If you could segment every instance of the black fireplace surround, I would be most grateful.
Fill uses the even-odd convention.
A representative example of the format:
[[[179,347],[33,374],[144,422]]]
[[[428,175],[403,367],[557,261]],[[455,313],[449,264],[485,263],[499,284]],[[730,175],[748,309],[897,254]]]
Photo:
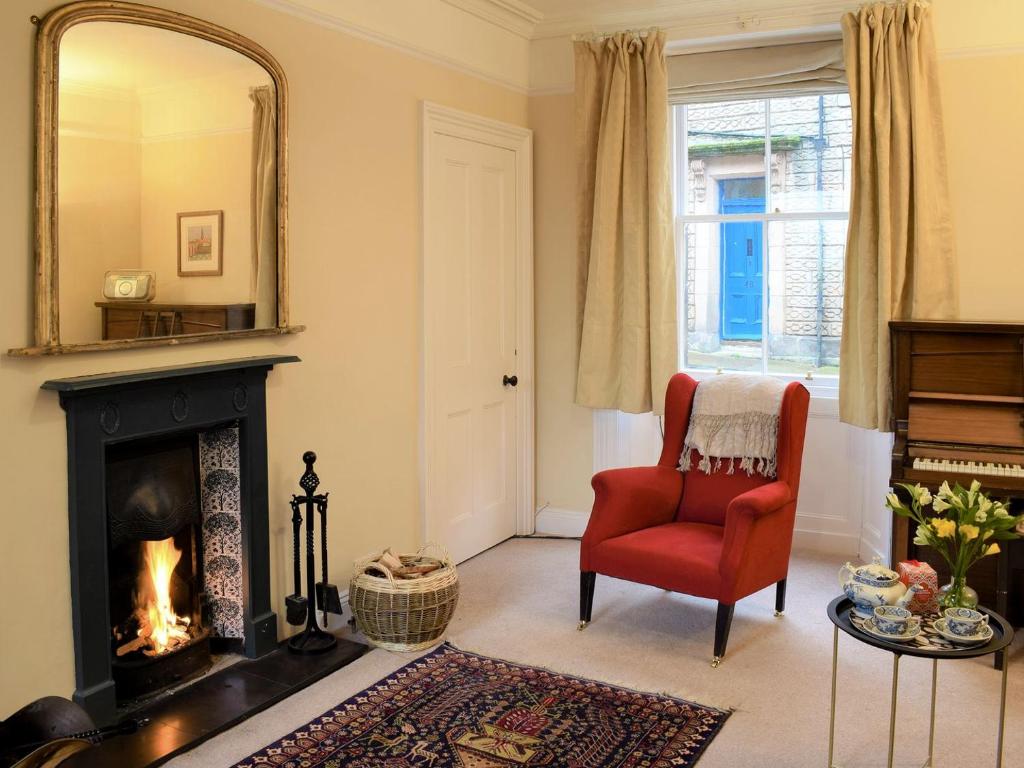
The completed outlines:
[[[277,648],[277,617],[271,609],[267,472],[266,376],[275,365],[299,361],[295,356],[269,356],[46,381],[41,388],[58,392],[67,419],[70,573],[76,680],[74,698],[99,723],[110,722],[116,715],[118,701],[112,674],[111,649],[111,610],[108,580],[107,449],[131,441],[193,433],[228,424],[237,425],[239,450],[244,654],[253,659]]]

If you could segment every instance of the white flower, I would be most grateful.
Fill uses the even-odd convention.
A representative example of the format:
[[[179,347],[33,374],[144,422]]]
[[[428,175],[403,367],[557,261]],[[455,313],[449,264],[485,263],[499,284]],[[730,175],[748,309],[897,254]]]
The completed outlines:
[[[936,512],[941,512],[952,507],[949,503],[942,498],[936,498],[933,503],[933,510]]]
[[[919,501],[922,506],[930,505],[934,499],[927,488],[923,488],[921,493],[919,497]]]
[[[972,494],[976,494],[980,490],[981,486],[980,482],[976,480],[973,480],[969,489]]]
[[[980,523],[984,523],[987,519],[987,513],[983,510],[979,510],[975,515],[975,521]]]
[[[938,496],[943,497],[949,497],[953,495],[953,493],[949,485],[948,481],[943,481],[940,487],[938,492]]]
[[[901,507],[901,503],[898,497],[895,493],[889,493],[886,497],[886,502],[889,507],[893,509],[897,509]]]
[[[983,498],[979,508],[980,512],[986,512],[994,506],[992,501],[987,498]]]
[[[993,514],[995,518],[1005,518],[1009,517],[1009,513],[1007,512],[1005,508],[1001,507],[995,510]]]

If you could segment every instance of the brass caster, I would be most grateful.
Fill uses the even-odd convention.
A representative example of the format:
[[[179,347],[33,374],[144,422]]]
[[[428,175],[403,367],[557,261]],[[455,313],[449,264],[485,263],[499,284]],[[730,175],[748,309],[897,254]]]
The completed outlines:
[[[774,617],[777,618],[782,618],[784,614],[783,611],[778,610],[774,610]]]
[[[580,621],[578,625],[577,630],[581,632],[588,626],[590,622],[586,621]]]
[[[711,668],[718,668],[721,664],[724,657],[714,656],[711,662]]]

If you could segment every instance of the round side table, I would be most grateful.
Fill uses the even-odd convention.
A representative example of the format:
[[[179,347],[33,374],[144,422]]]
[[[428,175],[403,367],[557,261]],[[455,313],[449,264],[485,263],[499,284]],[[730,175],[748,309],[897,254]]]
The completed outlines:
[[[839,768],[833,763],[839,642],[840,629],[861,643],[893,653],[893,660],[887,767],[893,767],[899,666],[900,658],[905,655],[932,659],[931,703],[928,757],[922,768],[932,768],[933,760],[937,674],[938,660],[969,659],[996,653],[1006,648],[1013,641],[1014,633],[1012,626],[1001,616],[981,606],[977,609],[989,616],[989,625],[993,631],[993,638],[984,645],[947,650],[926,649],[906,643],[891,642],[868,635],[855,627],[849,618],[853,603],[847,597],[838,597],[828,605],[827,613],[834,626],[832,677],[829,731],[828,768]],[[1006,704],[1008,658],[1003,664],[1001,678],[1000,709],[996,750],[996,768],[1002,768],[1002,759]]]

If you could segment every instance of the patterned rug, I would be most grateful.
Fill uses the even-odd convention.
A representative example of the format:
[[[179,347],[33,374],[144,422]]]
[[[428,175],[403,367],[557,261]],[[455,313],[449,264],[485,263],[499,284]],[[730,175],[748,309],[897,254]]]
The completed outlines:
[[[692,766],[723,725],[729,713],[677,699],[635,691],[465,652],[446,644],[411,663],[303,727],[237,764],[237,768],[272,766],[291,768],[494,768],[549,766],[553,768],[672,768]]]

